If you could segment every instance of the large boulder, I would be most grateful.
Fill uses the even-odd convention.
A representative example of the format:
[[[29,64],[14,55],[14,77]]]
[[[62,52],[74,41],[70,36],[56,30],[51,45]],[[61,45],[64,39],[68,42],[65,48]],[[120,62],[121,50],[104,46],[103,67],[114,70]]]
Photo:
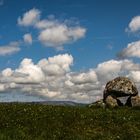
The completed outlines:
[[[138,91],[135,85],[129,78],[123,77],[118,77],[112,80],[107,83],[104,91],[103,99],[105,100],[107,96],[111,95],[112,96],[119,97],[132,96],[136,96],[138,93]]]
[[[121,106],[122,104],[118,98],[120,97],[124,97],[128,96],[129,97],[128,101],[128,105],[129,103],[130,105],[131,97],[138,95],[138,91],[135,85],[129,78],[123,77],[118,77],[112,80],[107,83],[103,94],[103,100],[106,104],[108,95],[111,100],[111,96],[114,100],[115,103],[115,99],[118,104],[118,106]]]

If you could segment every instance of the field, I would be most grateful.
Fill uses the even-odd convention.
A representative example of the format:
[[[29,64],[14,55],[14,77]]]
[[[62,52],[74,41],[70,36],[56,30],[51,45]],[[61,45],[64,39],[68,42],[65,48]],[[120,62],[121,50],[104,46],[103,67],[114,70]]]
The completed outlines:
[[[4,104],[0,104],[0,140],[99,140],[140,140],[140,108],[127,108],[125,107],[113,109],[104,109],[96,107],[90,108],[87,106],[54,106],[50,105],[30,104],[22,104],[16,103],[6,104],[2,103]]]

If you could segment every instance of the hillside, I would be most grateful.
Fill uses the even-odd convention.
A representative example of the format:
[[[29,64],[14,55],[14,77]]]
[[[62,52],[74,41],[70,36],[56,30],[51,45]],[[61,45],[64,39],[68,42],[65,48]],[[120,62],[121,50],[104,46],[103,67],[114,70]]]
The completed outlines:
[[[119,140],[119,139],[123,140],[127,139],[132,140],[140,140],[140,108],[129,108],[125,107],[113,109],[104,109],[95,107],[91,108],[84,106],[59,106],[36,104],[30,104],[4,103],[0,105],[0,117],[1,115],[0,124],[0,140],[20,140],[24,139],[29,140],[59,140],[57,139],[64,140],[92,140],[96,139],[103,140]]]

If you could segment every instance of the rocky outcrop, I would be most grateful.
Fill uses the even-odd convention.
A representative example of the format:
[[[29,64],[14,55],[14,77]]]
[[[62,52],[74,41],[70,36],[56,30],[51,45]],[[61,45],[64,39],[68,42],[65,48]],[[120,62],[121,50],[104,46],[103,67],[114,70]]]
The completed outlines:
[[[118,77],[112,80],[107,83],[103,94],[103,100],[105,104],[113,107],[117,106],[121,106],[123,105],[119,99],[117,98],[124,97],[128,96],[129,98],[127,100],[126,105],[128,106],[132,106],[132,99],[135,100],[131,97],[136,97],[134,96],[138,95],[138,91],[136,86],[135,85],[129,78],[123,77]]]

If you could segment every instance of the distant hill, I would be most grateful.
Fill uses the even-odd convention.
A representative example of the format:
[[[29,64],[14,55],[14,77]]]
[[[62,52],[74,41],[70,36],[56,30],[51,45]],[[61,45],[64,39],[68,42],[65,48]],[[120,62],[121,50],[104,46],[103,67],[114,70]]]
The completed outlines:
[[[42,102],[33,102],[31,103],[37,104],[50,105],[55,105],[68,106],[84,106],[87,104],[73,102],[71,101],[44,101]]]
[[[86,106],[87,104],[82,103],[78,103],[71,101],[36,101],[38,102],[34,101],[36,102],[2,102],[2,104],[7,103],[5,104],[10,103],[8,104],[14,103],[12,104],[16,103],[21,104],[19,103],[30,104],[36,104],[47,105],[51,105],[58,106],[56,105],[63,106]]]

